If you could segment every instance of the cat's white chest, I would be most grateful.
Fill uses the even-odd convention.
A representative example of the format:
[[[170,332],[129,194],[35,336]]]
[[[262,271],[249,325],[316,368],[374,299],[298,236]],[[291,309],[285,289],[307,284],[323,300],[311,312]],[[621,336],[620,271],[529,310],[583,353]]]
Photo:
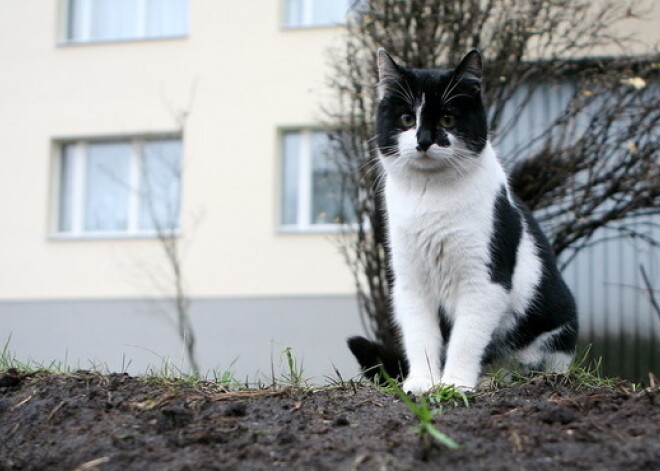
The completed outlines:
[[[416,285],[406,288],[428,294],[433,293],[433,302],[438,306],[442,305],[451,316],[460,295],[468,285],[486,281],[492,215],[491,206],[483,201],[484,195],[476,195],[468,187],[462,191],[457,188],[424,188],[404,187],[389,181],[385,191],[389,218],[393,268],[398,280],[409,280]]]

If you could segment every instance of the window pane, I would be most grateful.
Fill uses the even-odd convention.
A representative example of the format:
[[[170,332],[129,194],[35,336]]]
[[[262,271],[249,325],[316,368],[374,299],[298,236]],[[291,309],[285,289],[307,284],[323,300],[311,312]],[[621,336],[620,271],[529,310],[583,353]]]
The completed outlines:
[[[85,199],[85,210],[84,231],[124,231],[128,229],[129,181],[129,166],[131,147],[129,143],[123,142],[116,143],[96,143],[87,145]]]
[[[285,7],[285,17],[284,22],[286,25],[295,26],[303,24],[303,0],[287,0]]]
[[[285,4],[284,15],[285,13],[284,24],[288,26],[315,26],[336,24],[344,22],[350,0],[287,0]]]
[[[188,0],[147,0],[146,23],[146,32],[147,36],[152,37],[171,36],[184,35],[187,33],[188,21]]]
[[[299,197],[299,171],[300,147],[301,143],[300,134],[296,132],[288,132],[283,135],[283,171],[282,224],[296,224],[298,221],[297,212]]]
[[[89,39],[98,40],[125,39],[136,38],[138,30],[137,3],[135,0],[91,0],[91,5],[90,28]]]
[[[347,11],[347,0],[314,0],[312,3],[312,24],[319,25],[325,25],[343,23],[345,15]]]
[[[58,225],[58,231],[63,232],[72,232],[73,224],[72,219],[73,213],[74,155],[75,147],[74,143],[62,146],[62,151],[60,165],[59,198]]]
[[[119,40],[186,35],[188,28],[188,0],[70,0],[69,7],[68,39],[86,41]]]
[[[319,132],[312,134],[312,193],[311,220],[313,224],[340,224],[346,222],[347,206],[345,195],[344,180],[333,161],[332,148],[326,134]]]
[[[158,231],[175,229],[179,226],[181,175],[181,141],[177,139],[167,139],[169,140],[148,141],[144,142],[141,166],[140,185],[140,197],[139,228]]]
[[[68,21],[67,38],[79,40],[87,37],[87,32],[85,31],[86,19],[87,14],[84,3],[84,0],[70,0],[68,10]]]

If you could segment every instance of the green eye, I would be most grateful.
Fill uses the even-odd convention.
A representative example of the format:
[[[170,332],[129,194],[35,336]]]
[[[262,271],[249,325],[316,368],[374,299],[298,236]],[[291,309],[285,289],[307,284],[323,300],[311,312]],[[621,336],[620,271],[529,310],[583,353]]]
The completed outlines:
[[[411,127],[415,125],[416,120],[414,115],[406,113],[402,115],[400,119],[403,126],[407,127]]]
[[[439,125],[445,128],[452,128],[456,123],[454,116],[450,115],[443,115],[439,120]]]

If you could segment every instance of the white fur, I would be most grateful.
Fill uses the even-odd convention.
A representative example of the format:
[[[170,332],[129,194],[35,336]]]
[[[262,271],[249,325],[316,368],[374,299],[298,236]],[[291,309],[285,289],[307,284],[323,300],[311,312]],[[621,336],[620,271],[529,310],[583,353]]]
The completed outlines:
[[[524,312],[540,280],[541,266],[534,243],[527,231],[523,232],[510,292],[491,281],[488,269],[494,205],[501,186],[506,184],[506,176],[491,146],[487,144],[479,156],[469,155],[460,140],[449,134],[450,145],[447,149],[434,144],[425,153],[417,150],[416,129],[412,128],[399,135],[399,157],[380,155],[386,173],[385,194],[388,213],[392,262],[395,278],[393,297],[395,318],[401,330],[403,345],[410,367],[409,375],[404,384],[405,390],[415,393],[425,392],[438,383],[453,384],[466,389],[475,389],[480,372],[482,355],[493,336],[503,334],[515,324],[514,312]],[[452,321],[453,327],[447,350],[445,370],[441,371],[440,361],[443,344],[438,321],[438,312],[441,305]]]

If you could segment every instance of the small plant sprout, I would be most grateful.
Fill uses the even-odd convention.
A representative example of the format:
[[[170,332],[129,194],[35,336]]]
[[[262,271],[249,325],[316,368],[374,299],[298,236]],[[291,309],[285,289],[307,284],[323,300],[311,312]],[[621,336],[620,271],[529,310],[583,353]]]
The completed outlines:
[[[287,384],[291,386],[297,388],[302,386],[303,380],[303,367],[301,362],[300,365],[293,355],[291,347],[285,347],[283,351],[284,356],[287,363],[288,372],[284,373],[284,379]]]
[[[235,381],[233,375],[233,371],[229,370],[222,370],[218,371],[214,370],[213,374],[215,382],[224,385],[228,386]]]
[[[429,394],[428,397],[429,402],[436,405],[448,403],[455,405],[462,402],[467,407],[469,407],[469,398],[474,396],[473,395],[469,395],[452,385],[440,385],[432,390]]]
[[[435,417],[443,412],[443,408],[431,408],[426,396],[418,396],[418,400],[419,404],[412,400],[401,388],[395,379],[389,378],[385,374],[388,384],[388,390],[393,392],[408,408],[419,420],[419,425],[412,428],[419,436],[422,441],[430,437],[439,443],[451,449],[457,449],[461,447],[453,439],[441,432],[434,426],[433,421]]]

